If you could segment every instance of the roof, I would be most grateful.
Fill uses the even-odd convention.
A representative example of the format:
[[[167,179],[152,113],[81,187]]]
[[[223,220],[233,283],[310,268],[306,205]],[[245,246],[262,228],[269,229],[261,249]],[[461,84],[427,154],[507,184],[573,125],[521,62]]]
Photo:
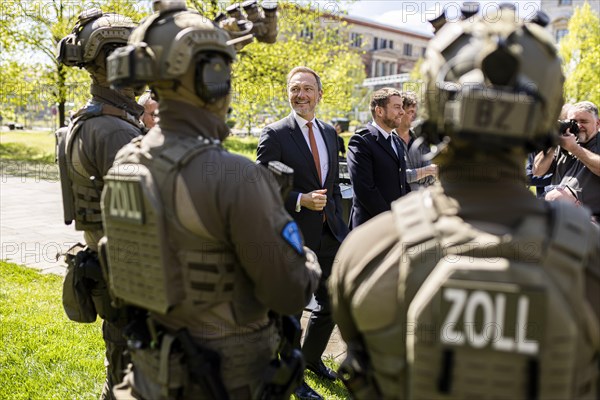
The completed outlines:
[[[342,20],[351,24],[359,25],[372,28],[383,30],[394,33],[411,36],[416,38],[429,40],[434,36],[433,33],[428,33],[430,34],[415,31],[413,30],[400,28],[389,25],[379,23],[369,19],[355,16],[343,15],[345,16],[337,16]]]

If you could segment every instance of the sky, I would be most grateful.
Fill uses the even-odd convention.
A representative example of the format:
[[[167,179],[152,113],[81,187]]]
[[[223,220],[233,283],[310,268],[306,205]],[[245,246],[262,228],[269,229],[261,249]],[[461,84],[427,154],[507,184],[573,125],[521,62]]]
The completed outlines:
[[[349,15],[366,18],[384,24],[430,34],[433,30],[427,20],[432,19],[440,15],[443,9],[446,8],[449,18],[456,18],[458,14],[463,1],[439,0],[441,1],[421,0],[408,1],[392,0],[361,0],[353,2],[342,0],[339,6],[347,11]],[[540,0],[520,0],[514,2],[518,7],[520,17],[528,19],[534,16],[540,5]],[[500,4],[508,1],[484,1],[479,1],[481,11],[485,11],[488,15],[497,11]],[[328,0],[317,1],[323,9],[327,11],[335,10],[336,4]]]

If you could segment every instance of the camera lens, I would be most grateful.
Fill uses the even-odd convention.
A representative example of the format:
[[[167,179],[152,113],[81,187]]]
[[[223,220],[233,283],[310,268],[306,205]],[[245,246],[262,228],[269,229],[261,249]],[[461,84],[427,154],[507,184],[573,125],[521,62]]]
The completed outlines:
[[[577,122],[574,120],[570,120],[570,125],[569,129],[572,134],[576,134],[579,133],[579,128]]]

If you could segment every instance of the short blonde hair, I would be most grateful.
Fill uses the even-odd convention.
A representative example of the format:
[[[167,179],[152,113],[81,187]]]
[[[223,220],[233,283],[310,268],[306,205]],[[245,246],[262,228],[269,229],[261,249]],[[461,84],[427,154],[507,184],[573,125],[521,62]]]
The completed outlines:
[[[295,74],[305,72],[303,73],[308,73],[312,74],[315,78],[318,86],[318,90],[321,91],[323,90],[322,83],[319,75],[313,70],[307,67],[303,66],[297,66],[290,71],[287,76],[287,86],[289,89],[289,83],[292,78]]]

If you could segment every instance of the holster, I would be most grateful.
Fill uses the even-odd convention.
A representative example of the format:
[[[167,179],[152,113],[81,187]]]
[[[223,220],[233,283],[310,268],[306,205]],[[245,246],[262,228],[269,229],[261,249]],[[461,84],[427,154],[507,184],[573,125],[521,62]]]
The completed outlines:
[[[185,328],[173,334],[168,333],[150,319],[139,319],[134,323],[130,324],[125,330],[132,356],[132,361],[135,369],[144,376],[139,380],[145,382],[143,386],[155,388],[161,392],[161,398],[194,399],[200,398],[204,399],[229,400],[220,372],[220,357],[218,353],[194,342]]]
[[[79,277],[79,263],[81,259],[79,255],[86,247],[80,243],[77,243],[68,250],[65,254],[65,261],[67,265],[67,271],[63,283],[63,290],[62,297],[63,307],[69,319],[76,322],[88,323],[95,322],[97,317],[97,312],[93,301],[92,301],[90,289]]]
[[[206,347],[199,345],[194,342],[187,329],[182,329],[176,333],[176,337],[183,351],[186,362],[188,366],[188,372],[191,379],[192,383],[200,386],[200,390],[214,400],[228,400],[229,396],[224,385],[220,370],[220,355],[216,352]],[[185,398],[195,398],[193,385],[192,384],[189,391],[184,391]]]
[[[300,350],[294,348],[294,343],[299,342],[299,337],[301,333],[301,328],[297,319],[290,316],[272,316],[277,323],[281,338],[281,342],[277,357],[273,359],[265,372],[263,380],[264,384],[263,389],[260,395],[260,400],[285,400],[289,399],[293,392],[302,382],[305,363]]]
[[[371,370],[368,365],[367,356],[363,349],[357,349],[355,346],[349,345],[346,359],[342,363],[338,371],[338,375],[348,390],[352,395],[353,398],[360,400],[381,399],[383,398],[375,380],[369,372]]]
[[[69,319],[78,322],[90,323],[96,320],[97,315],[110,322],[116,321],[120,315],[120,310],[112,306],[111,299],[98,259],[97,253],[78,243],[65,252],[65,260],[67,264],[67,273],[63,282],[63,307]]]
[[[183,353],[175,350],[174,345],[175,337],[171,335],[164,335],[158,348],[152,348],[148,347],[139,349],[130,349],[131,353],[132,362],[136,371],[143,375],[143,380],[150,382],[147,387],[153,387],[160,391],[162,398],[179,398],[185,387],[188,381],[188,376]]]

